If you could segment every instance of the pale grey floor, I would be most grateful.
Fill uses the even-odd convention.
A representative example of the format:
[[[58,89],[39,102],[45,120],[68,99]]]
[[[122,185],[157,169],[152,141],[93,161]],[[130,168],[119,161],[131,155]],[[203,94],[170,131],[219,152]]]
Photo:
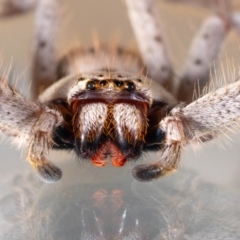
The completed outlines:
[[[31,169],[25,161],[24,151],[17,150],[5,140],[0,146],[0,239],[96,239],[128,239],[147,239],[143,237],[143,233],[148,234],[148,239],[161,239],[157,234],[163,239],[240,239],[240,209],[239,204],[240,178],[240,136],[230,135],[232,141],[223,139],[205,144],[200,151],[195,152],[188,148],[183,152],[181,170],[176,174],[156,182],[144,184],[133,181],[131,174],[131,166],[127,166],[123,169],[96,169],[87,164],[79,164],[73,154],[63,153],[51,153],[51,159],[62,167],[64,177],[59,183],[50,185],[40,183],[35,175],[31,175]],[[90,45],[92,33],[96,31],[103,40],[112,39],[116,36],[121,36],[120,43],[136,47],[134,37],[128,21],[124,1],[103,0],[99,1],[78,0],[64,1],[63,13],[65,18],[59,39],[59,50],[63,51],[80,40],[85,45]],[[33,13],[15,18],[0,21],[0,50],[3,61],[3,70],[12,60],[13,80],[19,76],[19,84],[25,91],[29,85],[30,50],[33,22]],[[210,12],[206,9],[177,5],[161,4],[159,8],[168,36],[173,61],[178,69],[185,56],[192,37],[201,22]],[[237,72],[240,58],[239,39],[240,34],[230,33],[223,48],[222,61],[226,66],[225,53],[230,60],[234,61]],[[107,202],[99,203],[102,196],[109,196]],[[156,159],[157,155],[152,155],[150,159]]]

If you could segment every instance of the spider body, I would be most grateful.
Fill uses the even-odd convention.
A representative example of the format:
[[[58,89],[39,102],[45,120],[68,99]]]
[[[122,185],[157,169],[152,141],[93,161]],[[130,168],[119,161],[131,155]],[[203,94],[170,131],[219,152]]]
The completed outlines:
[[[35,34],[32,69],[32,96],[39,101],[29,101],[12,89],[3,77],[0,83],[0,131],[4,134],[11,136],[18,145],[24,145],[28,147],[27,160],[38,173],[43,180],[50,182],[59,180],[62,174],[60,169],[47,160],[46,155],[50,149],[74,149],[80,159],[89,159],[96,166],[106,166],[108,159],[114,166],[121,167],[129,160],[137,160],[144,151],[157,151],[161,153],[157,163],[137,165],[133,170],[133,176],[141,181],[149,181],[165,175],[177,169],[182,149],[187,144],[195,144],[210,140],[221,134],[226,129],[237,127],[240,119],[240,82],[236,81],[216,90],[210,92],[191,103],[194,87],[198,81],[200,92],[209,81],[211,66],[219,51],[221,44],[229,30],[240,25],[239,15],[221,11],[208,18],[203,24],[193,43],[183,71],[176,80],[168,52],[164,32],[153,0],[125,0],[132,25],[140,51],[139,55],[123,48],[113,47],[109,44],[97,44],[89,49],[72,49],[59,60],[57,56],[56,44],[59,14],[58,2],[54,0],[25,1],[7,0],[0,13],[2,17],[31,9],[36,6]]]
[[[53,148],[58,149],[73,149],[79,158],[84,159],[90,159],[95,166],[106,166],[108,157],[113,166],[119,167],[123,166],[127,160],[137,160],[141,156],[142,151],[155,150],[160,150],[165,137],[164,133],[158,128],[159,121],[166,115],[169,110],[166,103],[160,100],[155,100],[151,90],[154,84],[150,84],[152,81],[144,76],[141,78],[119,70],[109,70],[101,71],[98,68],[97,71],[78,75],[68,76],[57,82],[43,92],[39,98],[43,103],[59,110],[64,119],[63,123],[55,129],[53,136]],[[158,86],[158,90],[163,92],[163,96],[169,97],[169,101],[175,99],[167,94],[164,89]],[[64,93],[56,96],[54,93],[59,92],[58,89],[65,89]]]

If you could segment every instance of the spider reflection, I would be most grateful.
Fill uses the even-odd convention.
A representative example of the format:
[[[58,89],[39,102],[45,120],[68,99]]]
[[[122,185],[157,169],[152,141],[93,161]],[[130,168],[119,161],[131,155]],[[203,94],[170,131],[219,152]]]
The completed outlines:
[[[211,185],[196,177],[194,173],[188,175],[183,171],[168,177],[159,182],[153,182],[144,184],[124,178],[124,181],[91,183],[76,183],[52,185],[40,185],[34,181],[34,176],[30,179],[23,177],[16,178],[12,183],[13,189],[8,188],[9,194],[1,195],[0,204],[1,211],[0,220],[0,239],[9,239],[14,240],[31,239],[48,240],[146,240],[173,240],[183,239],[190,240],[214,239],[223,240],[227,239],[236,240],[240,239],[240,232],[239,228],[240,220],[239,194],[215,185]]]
[[[62,199],[56,204],[59,206],[53,205],[52,218],[56,221],[53,225],[55,230],[55,239],[64,236],[73,236],[69,239],[74,239],[74,236],[80,236],[76,239],[95,239],[99,240],[112,239],[153,239],[159,234],[158,215],[155,208],[144,202],[132,192],[130,188],[125,184],[121,185],[115,186],[110,186],[103,188],[99,188],[96,186],[87,186],[86,188],[79,190],[76,188],[65,191],[65,197],[61,196],[61,192],[57,200]],[[60,208],[62,212],[58,212]],[[63,226],[60,228],[56,227],[58,226]],[[78,199],[75,198],[79,195]]]

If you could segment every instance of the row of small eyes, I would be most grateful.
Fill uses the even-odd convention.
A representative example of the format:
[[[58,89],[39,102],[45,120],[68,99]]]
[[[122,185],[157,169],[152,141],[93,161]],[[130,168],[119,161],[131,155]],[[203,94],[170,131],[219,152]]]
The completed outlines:
[[[106,87],[110,82],[112,82],[116,88],[120,88],[129,91],[134,91],[136,88],[135,84],[131,81],[127,81],[111,80],[112,81],[108,80],[91,80],[87,82],[86,87],[87,90],[94,90],[102,87]]]

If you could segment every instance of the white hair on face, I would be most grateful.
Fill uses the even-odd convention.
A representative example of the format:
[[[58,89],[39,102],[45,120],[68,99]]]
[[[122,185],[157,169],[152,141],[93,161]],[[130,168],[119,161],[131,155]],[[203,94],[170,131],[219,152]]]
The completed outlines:
[[[131,140],[143,140],[144,134],[145,136],[146,123],[143,118],[144,117],[140,110],[135,106],[131,104],[121,103],[114,105],[114,109],[113,114],[118,128],[118,132],[125,137],[131,136]]]
[[[105,120],[107,116],[108,108],[107,104],[101,103],[90,103],[92,104],[87,104],[82,107],[81,112],[79,116],[79,129],[81,136],[81,137],[88,136],[92,136],[93,133],[95,137],[96,132],[100,132],[104,125]]]

